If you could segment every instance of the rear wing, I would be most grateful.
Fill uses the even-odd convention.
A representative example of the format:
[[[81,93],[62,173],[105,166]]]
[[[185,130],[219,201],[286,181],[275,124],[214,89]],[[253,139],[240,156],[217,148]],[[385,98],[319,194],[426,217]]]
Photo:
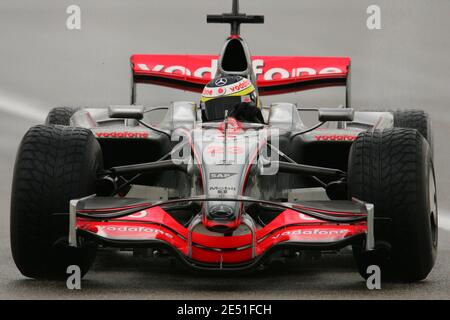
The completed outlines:
[[[342,57],[308,57],[286,56],[255,56],[251,57],[253,70],[256,76],[256,83],[260,95],[272,95],[332,86],[346,86],[346,93],[347,107],[349,103],[349,90],[350,58]],[[132,104],[135,100],[135,84],[140,83],[155,84],[200,93],[211,78],[215,77],[218,67],[218,55],[145,55],[137,54],[131,56],[131,64],[133,81]]]

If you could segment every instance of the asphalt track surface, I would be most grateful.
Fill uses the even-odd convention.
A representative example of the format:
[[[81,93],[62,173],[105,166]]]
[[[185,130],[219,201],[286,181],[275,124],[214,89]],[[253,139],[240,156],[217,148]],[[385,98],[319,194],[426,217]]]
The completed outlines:
[[[205,24],[205,14],[230,11],[229,1],[210,0],[182,1],[124,1],[115,0],[39,1],[19,1],[5,0],[0,2],[0,230],[0,299],[71,299],[75,298],[120,299],[187,299],[374,299],[450,299],[450,197],[446,194],[450,184],[450,150],[448,140],[450,136],[450,62],[448,58],[450,42],[447,32],[450,28],[450,2],[445,0],[421,1],[414,0],[376,1],[299,1],[277,0],[242,1],[241,8],[249,13],[266,15],[266,24],[262,26],[243,26],[243,34],[254,54],[352,56],[352,102],[355,107],[404,108],[419,107],[429,111],[434,125],[435,154],[441,227],[438,258],[435,268],[426,280],[415,284],[383,284],[381,290],[369,291],[356,271],[351,255],[347,252],[302,264],[297,261],[249,275],[223,276],[188,272],[178,265],[172,266],[167,259],[134,259],[129,253],[103,252],[82,283],[82,290],[71,291],[61,282],[37,281],[24,278],[15,267],[10,254],[9,235],[9,205],[12,171],[16,150],[22,136],[30,126],[42,122],[49,108],[60,105],[93,106],[127,103],[129,98],[129,55],[135,53],[217,53],[228,30],[225,26]],[[337,89],[328,89],[318,92],[301,93],[265,99],[266,104],[272,101],[291,101],[306,106],[332,106],[342,103],[343,93]],[[198,100],[195,95],[158,88],[141,89],[141,102],[147,105],[160,105],[172,100]],[[73,3],[82,8],[82,30],[69,31],[65,28],[66,8]],[[381,6],[382,29],[370,31],[366,26],[366,9],[371,3]]]

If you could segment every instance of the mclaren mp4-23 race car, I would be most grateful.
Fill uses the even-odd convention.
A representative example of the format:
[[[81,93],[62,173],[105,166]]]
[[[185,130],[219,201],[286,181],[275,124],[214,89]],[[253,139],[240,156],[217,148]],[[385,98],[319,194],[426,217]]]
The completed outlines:
[[[177,55],[139,54],[131,56],[132,85],[129,105],[113,105],[106,108],[77,108],[59,107],[51,110],[44,124],[32,127],[25,135],[18,150],[14,171],[11,204],[11,244],[14,261],[22,274],[32,278],[64,278],[68,265],[78,265],[84,275],[95,260],[97,251],[112,247],[131,251],[139,257],[148,253],[174,257],[191,268],[203,270],[234,270],[259,269],[277,259],[336,252],[351,246],[359,273],[365,278],[369,265],[378,265],[384,280],[399,281],[416,281],[426,278],[433,267],[436,258],[438,225],[432,137],[429,116],[421,110],[356,110],[350,107],[350,58],[342,57],[252,56],[239,32],[242,23],[263,23],[265,17],[240,13],[237,1],[233,1],[232,13],[207,16],[207,23],[229,23],[232,30],[219,55]],[[263,105],[264,96],[320,88],[341,85],[346,91],[346,102],[341,107],[303,109],[292,103],[275,103]],[[138,84],[153,84],[200,93],[198,102],[176,101],[164,106],[148,107],[137,103]],[[317,111],[317,124],[306,126],[302,111]]]

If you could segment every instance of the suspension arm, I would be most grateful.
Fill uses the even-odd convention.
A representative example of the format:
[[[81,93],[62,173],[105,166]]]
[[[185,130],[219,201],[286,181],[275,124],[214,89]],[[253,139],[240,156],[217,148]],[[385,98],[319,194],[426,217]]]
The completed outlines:
[[[346,173],[338,169],[313,166],[295,163],[279,161],[278,163],[279,171],[285,173],[303,174],[310,175],[317,175],[321,176],[334,177],[339,179],[345,177],[346,177]]]

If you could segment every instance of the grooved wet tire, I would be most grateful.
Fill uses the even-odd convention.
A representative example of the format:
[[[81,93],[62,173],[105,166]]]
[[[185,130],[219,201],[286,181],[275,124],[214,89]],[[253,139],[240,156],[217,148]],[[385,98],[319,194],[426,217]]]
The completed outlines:
[[[417,109],[399,109],[395,110],[391,109],[381,109],[363,108],[356,111],[379,112],[389,112],[393,115],[394,119],[394,127],[399,128],[406,128],[415,129],[419,131],[422,135],[428,142],[431,148],[432,153],[433,155],[434,144],[433,140],[431,120],[427,112],[423,110]]]
[[[102,166],[102,157],[100,145],[91,132],[87,129],[63,126],[54,126],[38,125],[28,130],[21,142],[16,158],[12,186],[10,228],[12,255],[15,263],[22,274],[32,278],[61,278],[66,276],[66,270],[68,265],[78,265],[84,275],[94,260],[96,253],[96,245],[88,244],[82,248],[72,248],[67,246],[68,226],[68,216],[60,215],[55,220],[54,213],[69,213],[69,200],[78,198],[95,193],[96,174]]]
[[[355,259],[360,273],[363,277],[367,277],[366,271],[368,266],[376,265],[380,266],[382,279],[390,281],[417,281],[426,278],[433,267],[435,262],[437,247],[437,222],[436,187],[431,154],[429,145],[423,136],[415,129],[394,128],[361,133],[354,142],[350,151],[349,162],[348,180],[350,196],[374,204],[376,221],[375,226],[375,239],[378,249],[373,252],[367,252],[358,247],[353,248]]]
[[[422,110],[414,109],[409,109],[405,110],[398,110],[392,111],[394,118],[394,127],[405,128],[417,129],[428,142],[431,148],[432,154],[434,149],[432,131],[431,126],[431,122],[428,113]]]
[[[69,126],[70,124],[70,120],[71,116],[80,108],[64,107],[57,107],[50,110],[45,121],[46,126],[47,125],[62,125]]]

